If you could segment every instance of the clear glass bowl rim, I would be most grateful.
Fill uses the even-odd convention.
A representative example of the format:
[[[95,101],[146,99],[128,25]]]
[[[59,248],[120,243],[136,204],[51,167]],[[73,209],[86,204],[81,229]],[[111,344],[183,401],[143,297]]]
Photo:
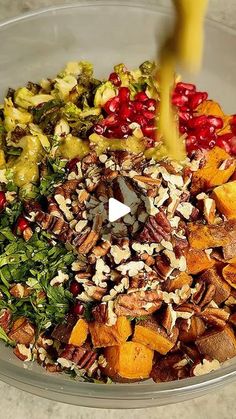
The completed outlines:
[[[218,370],[203,376],[165,383],[161,383],[155,384],[150,382],[108,385],[74,381],[63,378],[63,375],[43,374],[37,371],[34,371],[13,365],[9,362],[0,360],[0,378],[4,381],[13,384],[15,381],[15,386],[19,388],[26,383],[29,391],[29,386],[32,386],[32,393],[37,394],[33,389],[46,390],[59,395],[66,395],[81,398],[89,398],[94,399],[94,405],[96,405],[96,399],[120,401],[125,400],[127,401],[164,399],[177,397],[181,394],[185,394],[184,399],[192,398],[205,391],[211,391],[220,385],[227,384],[236,379],[236,370],[235,363],[223,366]],[[57,12],[69,9],[75,9],[83,7],[108,6],[138,8],[148,9],[156,12],[165,14],[170,13],[169,7],[161,6],[150,0],[143,1],[113,0],[96,0],[92,1],[80,0],[80,3],[68,4],[57,6],[47,7],[34,11],[25,13],[9,19],[0,21],[0,31],[10,25],[45,14],[53,12]],[[215,21],[211,19],[207,19],[207,24],[232,34],[236,37],[236,30],[224,24]]]

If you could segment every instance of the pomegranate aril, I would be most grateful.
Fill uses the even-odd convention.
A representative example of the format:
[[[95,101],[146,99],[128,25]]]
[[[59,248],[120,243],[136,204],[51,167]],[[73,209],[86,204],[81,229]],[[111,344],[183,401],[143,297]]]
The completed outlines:
[[[206,126],[197,130],[195,134],[198,140],[203,141],[209,141],[213,139],[212,136],[213,133],[214,135],[215,129],[213,126]]]
[[[145,127],[147,125],[147,121],[145,117],[142,115],[135,115],[133,119],[135,120],[133,121],[139,124],[141,128]]]
[[[143,112],[143,116],[148,120],[153,120],[155,118],[156,114],[155,112],[147,110],[144,110]]]
[[[106,102],[106,103],[103,107],[107,114],[115,113],[118,109],[120,105],[120,99],[117,95],[116,97],[112,98]]]
[[[236,137],[235,135],[232,139],[231,137],[230,144],[230,150],[231,154],[236,155]]]
[[[209,148],[212,149],[216,144],[216,138],[215,140],[211,140],[208,144]]]
[[[119,90],[119,96],[120,102],[124,103],[129,101],[130,99],[130,91],[128,87],[120,87]]]
[[[114,86],[119,87],[121,86],[121,80],[119,76],[116,72],[112,72],[114,73],[111,73],[109,77],[109,81],[111,81],[112,82]]]
[[[181,107],[185,105],[188,101],[188,100],[187,96],[181,94],[175,93],[174,94],[172,98],[172,101],[173,105],[178,106],[176,107]]]
[[[220,138],[224,136],[220,136],[216,141],[216,146],[217,146],[224,149],[226,152],[230,153],[231,149],[230,145],[227,141],[222,138]]]
[[[135,101],[133,102],[134,108],[136,111],[136,112],[141,113],[146,107],[146,106],[143,102],[139,101]]]
[[[148,126],[143,126],[142,131],[145,137],[146,135],[147,137],[155,139],[156,133],[156,128],[155,126],[151,126],[147,125]]]
[[[217,129],[222,129],[224,124],[223,120],[222,119],[222,118],[210,115],[207,118],[208,123],[213,126]]]
[[[190,92],[195,92],[196,90],[196,86],[194,84],[179,82],[176,86],[176,90],[178,93],[182,93],[187,94],[188,90]]]
[[[182,124],[180,124],[179,129],[180,133],[183,134],[187,132],[188,132],[188,127],[186,125]]]
[[[188,112],[184,111],[180,111],[179,113],[179,117],[181,120],[186,122],[190,120],[191,118],[192,120],[192,115]]]
[[[124,103],[123,103],[120,108],[119,113],[119,118],[123,120],[127,120],[130,119],[133,113],[133,106],[131,104],[127,103],[128,104]]]
[[[231,142],[231,141],[234,137],[235,136],[231,133],[227,133],[229,134],[225,134],[218,136],[218,140],[226,141],[227,142]]]
[[[29,223],[28,222],[25,218],[26,217],[20,216],[19,217],[16,223],[16,230],[17,234],[19,234],[23,233],[25,229],[29,227]]]
[[[149,98],[145,92],[138,92],[135,96],[135,100],[142,102],[145,102],[149,100]]]
[[[232,119],[230,121],[231,126],[232,125],[236,125],[236,115],[232,115]]]
[[[145,103],[145,105],[149,111],[155,111],[156,109],[156,100],[154,99],[148,99]]]
[[[0,212],[2,212],[6,205],[6,196],[4,192],[2,191],[0,191]]]
[[[189,105],[190,109],[194,110],[195,109],[204,101],[208,98],[208,94],[205,92],[197,92],[189,98]]]
[[[109,127],[117,125],[119,121],[118,115],[116,114],[112,114],[108,116],[102,121],[102,124],[107,127]]]
[[[106,128],[104,128],[106,127],[99,124],[95,124],[97,125],[94,125],[93,130],[93,132],[99,135],[103,135],[105,131]]]
[[[82,287],[80,283],[79,283],[75,280],[73,280],[70,285],[70,288],[69,289],[73,296],[76,297],[82,292]]]
[[[188,125],[189,127],[195,129],[193,128],[197,128],[202,126],[206,124],[207,122],[207,116],[203,115],[201,115],[199,116],[193,117],[188,123]]]
[[[73,309],[73,313],[76,315],[81,315],[83,314],[85,309],[83,304],[82,303],[78,301],[75,305]]]

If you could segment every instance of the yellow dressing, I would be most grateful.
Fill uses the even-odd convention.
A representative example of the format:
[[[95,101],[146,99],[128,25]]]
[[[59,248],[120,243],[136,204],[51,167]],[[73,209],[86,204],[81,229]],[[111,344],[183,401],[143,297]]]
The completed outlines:
[[[171,101],[171,95],[173,90],[174,78],[177,63],[181,63],[188,71],[197,71],[201,65],[203,45],[203,26],[204,18],[207,7],[208,0],[199,0],[195,1],[189,0],[172,0],[176,9],[176,22],[174,32],[165,42],[160,53],[160,70],[159,74],[160,82],[160,108],[158,112],[157,122],[159,130],[159,135],[162,139],[170,157],[177,160],[183,160],[186,155],[184,142],[179,136],[177,124],[177,119],[174,112]]]

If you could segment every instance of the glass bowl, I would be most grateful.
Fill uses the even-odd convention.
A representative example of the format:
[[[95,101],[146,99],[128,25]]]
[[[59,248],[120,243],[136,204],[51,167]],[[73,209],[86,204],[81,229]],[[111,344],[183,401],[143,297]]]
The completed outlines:
[[[109,74],[114,63],[124,62],[131,67],[135,67],[145,60],[155,58],[157,45],[162,39],[165,27],[172,18],[170,9],[158,6],[158,1],[104,1],[81,1],[77,4],[47,9],[34,13],[27,14],[0,24],[1,53],[0,68],[0,90],[2,97],[8,87],[16,87],[30,80],[37,81],[43,77],[55,75],[67,61],[87,59],[94,63],[96,74],[100,77]],[[187,379],[177,382],[155,384],[149,381],[135,384],[114,384],[108,385],[77,382],[65,375],[50,375],[37,365],[26,366],[15,358],[11,350],[0,344],[0,378],[7,383],[37,395],[58,401],[83,406],[105,408],[141,408],[174,403],[200,396],[234,380],[236,376],[236,360],[232,360],[224,365],[220,370],[201,377]],[[235,112],[236,82],[235,64],[236,31],[207,20],[206,29],[206,43],[203,72],[194,80],[200,88],[208,91],[211,97],[222,102],[226,112]]]

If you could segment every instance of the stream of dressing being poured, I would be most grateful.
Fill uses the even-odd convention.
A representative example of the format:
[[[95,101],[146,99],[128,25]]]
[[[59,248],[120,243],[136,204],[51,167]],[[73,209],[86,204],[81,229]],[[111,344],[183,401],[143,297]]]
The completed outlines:
[[[204,37],[204,19],[207,8],[208,0],[172,0],[176,10],[176,21],[174,31],[166,40],[161,50],[159,59],[160,65],[159,77],[160,83],[160,105],[158,127],[159,136],[163,139],[165,148],[166,148],[170,157],[179,161],[184,160],[186,156],[184,141],[180,138],[177,123],[177,119],[171,101],[171,96],[173,91],[175,72],[178,63],[188,71],[194,73],[200,70],[202,61]]]

